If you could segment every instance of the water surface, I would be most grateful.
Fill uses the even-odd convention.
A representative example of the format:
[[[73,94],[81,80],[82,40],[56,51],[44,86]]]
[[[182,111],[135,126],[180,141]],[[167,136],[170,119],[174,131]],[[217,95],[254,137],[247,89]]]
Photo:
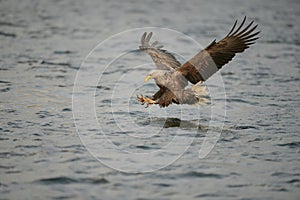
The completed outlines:
[[[17,1],[0,1],[1,18],[0,23],[0,71],[1,132],[0,137],[0,185],[1,199],[299,199],[300,175],[299,149],[300,145],[298,120],[300,116],[299,90],[300,86],[299,31],[300,4],[296,1],[211,1],[153,1],[145,2],[125,1],[119,2],[90,0],[86,1],[39,1],[29,0]],[[136,55],[132,55],[119,65],[122,69],[114,71],[108,71],[100,84],[84,88],[95,91],[95,107],[97,120],[116,147],[134,152],[150,152],[159,149],[173,139],[176,134],[184,141],[193,139],[191,145],[181,157],[170,165],[154,172],[133,174],[120,172],[101,163],[90,154],[81,142],[73,119],[72,96],[75,77],[82,62],[88,53],[100,42],[117,33],[134,28],[151,27],[170,28],[186,34],[205,46],[215,38],[219,39],[226,34],[235,19],[241,19],[245,14],[258,23],[262,38],[255,45],[224,68],[221,72],[226,92],[226,116],[223,128],[209,126],[211,107],[185,107],[187,112],[183,120],[178,115],[176,105],[162,111],[156,107],[152,108],[158,116],[152,117],[150,112],[131,98],[130,112],[118,111],[118,107],[114,107],[115,117],[120,117],[122,123],[128,131],[120,131],[115,121],[111,119],[111,92],[115,85],[113,80],[118,78],[123,74],[127,74],[128,78],[123,80],[131,88],[136,88],[137,76],[142,80],[147,71],[147,66],[136,71],[126,67]],[[204,138],[208,136],[208,130],[221,134],[215,147],[205,158],[199,160],[199,150]],[[86,64],[100,67],[112,56],[103,52],[102,56],[107,60],[95,59]],[[98,130],[89,130],[91,140],[100,141],[102,136]],[[134,121],[136,125],[148,127],[143,132],[134,131],[134,127],[126,127],[128,123]],[[197,48],[182,49],[181,55],[188,57],[194,54]],[[134,36],[121,44],[138,45],[139,39]],[[180,44],[190,44],[185,40],[179,40],[177,44],[164,45],[169,49],[176,48]],[[144,86],[145,93],[150,94],[155,91],[155,84]],[[172,155],[162,154],[153,161],[163,161]],[[152,61],[146,56],[139,55],[138,60]],[[178,142],[175,150],[186,147]],[[162,130],[162,134],[152,134],[157,130]],[[102,159],[111,159],[108,153]],[[127,161],[131,167],[137,163]],[[145,168],[150,165],[143,163]],[[157,38],[166,38],[158,35]]]

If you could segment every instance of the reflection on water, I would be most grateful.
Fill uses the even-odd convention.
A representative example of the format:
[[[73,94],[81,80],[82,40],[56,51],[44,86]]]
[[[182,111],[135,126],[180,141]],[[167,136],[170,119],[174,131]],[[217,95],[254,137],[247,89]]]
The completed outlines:
[[[299,161],[299,69],[299,36],[298,31],[299,1],[240,1],[230,0],[222,4],[218,1],[165,1],[146,2],[126,1],[54,1],[13,0],[1,1],[0,40],[0,94],[1,129],[0,140],[0,190],[2,199],[80,199],[277,199],[299,199],[300,174]],[[219,39],[226,34],[235,18],[240,19],[246,14],[260,25],[261,37],[256,44],[225,67],[221,72],[227,96],[225,127],[210,126],[211,106],[196,107],[171,105],[167,110],[154,107],[146,109],[135,100],[136,93],[150,95],[158,88],[153,84],[142,84],[143,78],[154,65],[137,65],[152,62],[148,55],[130,54],[114,62],[115,68],[108,68],[97,84],[88,83],[83,90],[94,92],[96,114],[92,116],[87,115],[86,105],[81,105],[83,119],[75,119],[76,123],[90,123],[89,117],[95,119],[101,128],[89,128],[83,137],[89,138],[95,149],[100,150],[101,162],[91,156],[80,140],[73,119],[72,97],[74,81],[81,62],[95,45],[112,35],[128,29],[139,27],[167,27],[183,32],[204,46],[215,38]],[[199,49],[183,37],[177,38],[177,43],[168,42],[175,38],[168,35],[153,33],[167,49],[174,50],[181,61],[194,55]],[[127,174],[119,172],[105,165],[124,159],[132,169],[141,166],[147,169],[158,168],[179,150],[185,150],[182,155],[168,166],[152,173]],[[104,70],[104,64],[114,59],[110,51],[100,51],[97,56],[88,60],[84,65]],[[199,150],[206,138],[211,138],[222,132],[217,144],[206,158],[199,159]],[[105,149],[105,137],[110,139],[115,148],[137,154],[136,158],[145,161],[139,164],[129,157],[115,157],[110,148]],[[111,48],[118,50],[122,48],[136,49],[139,44],[140,33],[138,32]],[[175,142],[172,151],[165,151],[155,157],[138,156],[142,153],[157,152],[171,142]],[[121,94],[128,94],[129,99],[118,98]],[[185,143],[192,142],[186,150]],[[185,111],[181,117],[180,109]],[[189,49],[181,47],[189,45]]]

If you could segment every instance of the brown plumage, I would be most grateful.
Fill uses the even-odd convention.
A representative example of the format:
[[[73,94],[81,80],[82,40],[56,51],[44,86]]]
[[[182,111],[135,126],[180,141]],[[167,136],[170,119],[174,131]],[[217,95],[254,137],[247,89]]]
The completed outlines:
[[[247,18],[245,16],[242,22],[236,29],[237,19],[229,33],[221,40],[217,42],[215,40],[209,45],[185,63],[181,65],[172,54],[162,49],[162,46],[157,46],[157,40],[151,46],[149,42],[153,33],[144,33],[142,37],[140,49],[148,53],[152,58],[158,69],[151,72],[145,79],[146,82],[150,78],[154,79],[160,90],[150,98],[141,96],[138,96],[138,100],[143,104],[147,102],[147,106],[154,104],[158,104],[162,107],[166,107],[172,103],[183,104],[195,104],[202,100],[200,96],[204,93],[203,89],[199,89],[196,84],[205,81],[226,64],[233,59],[236,54],[242,52],[255,42],[258,38],[259,31],[255,32],[257,25],[252,26],[253,22],[252,20],[246,27],[243,27]],[[188,81],[196,85],[191,88],[184,88],[188,85]]]

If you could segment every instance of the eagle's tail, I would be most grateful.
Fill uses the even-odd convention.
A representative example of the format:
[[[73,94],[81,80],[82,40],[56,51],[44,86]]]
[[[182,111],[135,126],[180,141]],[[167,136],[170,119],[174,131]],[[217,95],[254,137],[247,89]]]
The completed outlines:
[[[194,93],[198,100],[198,104],[202,105],[206,105],[210,104],[210,98],[209,93],[206,86],[204,85],[199,85],[197,84],[193,86],[192,89]]]

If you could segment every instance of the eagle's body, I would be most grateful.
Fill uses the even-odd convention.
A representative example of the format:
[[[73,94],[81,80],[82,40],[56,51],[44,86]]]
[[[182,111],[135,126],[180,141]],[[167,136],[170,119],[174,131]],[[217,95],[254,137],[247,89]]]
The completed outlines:
[[[161,105],[163,107],[167,106],[172,103],[183,104],[183,103],[188,104],[194,104],[198,102],[198,98],[196,97],[195,93],[191,88],[185,89],[188,84],[188,82],[186,78],[179,72],[175,70],[156,70],[151,73],[150,72],[151,77],[155,80],[156,84],[159,86],[160,90],[153,95],[152,100],[157,101],[157,104]]]
[[[154,104],[158,104],[162,107],[165,107],[173,103],[182,104],[195,104],[201,101],[201,95],[206,93],[202,88],[197,88],[197,85],[205,81],[226,64],[234,57],[236,53],[241,53],[251,45],[259,37],[254,37],[260,33],[258,32],[253,33],[257,25],[252,27],[253,21],[249,23],[249,25],[242,29],[246,19],[246,16],[240,26],[236,29],[237,20],[228,35],[218,42],[214,41],[204,49],[197,54],[188,61],[182,65],[180,64],[172,54],[162,49],[162,46],[157,46],[157,41],[153,42],[150,46],[149,42],[152,36],[152,33],[144,33],[141,39],[141,43],[140,50],[147,52],[151,57],[155,63],[158,69],[151,72],[145,79],[146,82],[149,78],[153,78],[160,89],[150,98],[142,96],[138,96],[138,100],[143,104],[147,102],[147,106]],[[189,82],[195,85],[193,87],[187,88]]]

